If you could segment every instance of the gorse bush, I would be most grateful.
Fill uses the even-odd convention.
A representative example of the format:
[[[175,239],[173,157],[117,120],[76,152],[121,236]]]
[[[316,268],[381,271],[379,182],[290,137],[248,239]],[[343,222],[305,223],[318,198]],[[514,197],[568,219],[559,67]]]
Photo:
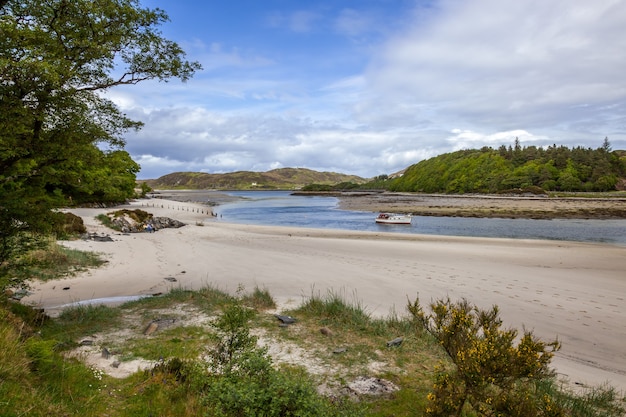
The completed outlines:
[[[561,347],[558,341],[544,342],[536,338],[531,332],[525,331],[517,344],[518,331],[510,329],[503,329],[497,306],[489,310],[482,310],[465,300],[456,302],[446,299],[430,304],[431,314],[426,314],[417,300],[409,304],[408,308],[414,319],[421,323],[424,329],[437,339],[455,367],[439,366],[432,392],[428,396],[429,403],[425,414],[431,416],[460,416],[465,408],[479,415],[490,416],[553,416],[564,415],[562,410],[548,394],[542,394],[534,387],[537,382],[554,376],[548,365],[554,354]]]

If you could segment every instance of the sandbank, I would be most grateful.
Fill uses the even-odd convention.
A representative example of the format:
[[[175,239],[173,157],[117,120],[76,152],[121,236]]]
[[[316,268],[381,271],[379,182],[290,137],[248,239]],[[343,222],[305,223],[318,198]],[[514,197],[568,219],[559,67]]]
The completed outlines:
[[[348,210],[374,211],[408,213],[424,216],[435,216],[524,218],[547,219],[565,218],[582,219],[626,219],[626,200],[623,193],[604,198],[576,197],[563,198],[527,195],[446,194],[401,193],[393,192],[343,192],[334,194],[340,199],[340,208]]]
[[[101,226],[94,216],[113,209],[75,209],[71,211],[83,218],[90,232],[111,234],[113,242],[82,240],[63,242],[68,247],[100,253],[109,261],[104,266],[61,280],[33,284],[33,293],[23,301],[42,307],[51,314],[70,303],[92,299],[158,294],[173,288],[198,289],[210,285],[232,293],[240,286],[250,291],[256,286],[267,289],[282,306],[294,307],[311,294],[342,293],[348,302],[357,302],[373,315],[405,314],[407,300],[418,296],[424,304],[441,297],[466,298],[481,307],[499,306],[506,327],[529,329],[544,340],[560,339],[563,347],[552,362],[560,377],[572,383],[591,386],[607,382],[620,390],[626,389],[626,247],[557,241],[453,237],[258,226],[225,223],[207,213],[206,206],[167,200],[137,200],[124,208],[141,208],[158,216],[170,217],[188,223],[180,229],[166,229],[153,233],[121,234]]]

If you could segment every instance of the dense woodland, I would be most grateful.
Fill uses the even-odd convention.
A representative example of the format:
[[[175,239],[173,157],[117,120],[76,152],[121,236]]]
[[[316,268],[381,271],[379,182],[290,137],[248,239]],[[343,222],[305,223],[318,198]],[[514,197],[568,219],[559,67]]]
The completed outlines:
[[[595,149],[578,147],[572,148],[554,145],[544,148],[532,146],[522,147],[517,139],[514,146],[502,146],[497,149],[486,147],[479,149],[462,150],[444,154],[422,161],[407,168],[402,175],[392,178],[386,175],[381,175],[364,184],[344,183],[332,187],[316,184],[305,187],[304,191],[325,191],[359,189],[381,189],[398,192],[451,193],[497,193],[521,190],[532,190],[536,192],[555,191],[575,192],[580,191],[593,191],[602,192],[626,189],[626,151],[613,151],[607,137],[600,148]]]
[[[547,191],[610,191],[624,186],[623,182],[626,175],[626,159],[619,156],[619,152],[613,152],[607,138],[602,146],[596,149],[578,147],[574,148],[553,145],[545,149],[533,146],[522,147],[517,140],[514,146],[495,148],[485,147],[479,150],[464,150],[446,154],[423,161],[408,168],[401,177],[390,181],[388,187],[390,191],[461,193],[492,193],[521,188],[538,187]]]

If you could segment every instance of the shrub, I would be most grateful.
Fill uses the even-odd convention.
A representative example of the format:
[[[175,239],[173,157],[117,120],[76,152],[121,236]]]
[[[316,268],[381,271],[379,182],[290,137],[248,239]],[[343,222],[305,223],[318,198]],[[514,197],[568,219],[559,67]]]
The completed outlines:
[[[334,405],[324,398],[318,395],[315,388],[304,371],[291,369],[278,370],[274,368],[265,348],[256,346],[256,338],[250,334],[248,322],[255,313],[244,306],[239,301],[226,306],[214,325],[220,336],[217,345],[209,353],[209,372],[203,377],[201,372],[194,372],[195,385],[203,391],[204,403],[211,416],[304,416],[351,415],[355,407],[340,404]]]
[[[503,330],[497,305],[486,311],[472,305],[466,299],[455,303],[448,299],[436,301],[430,305],[432,313],[426,314],[417,300],[407,306],[410,312],[423,328],[436,338],[454,365],[454,368],[439,366],[432,391],[428,396],[427,416],[460,416],[464,409],[472,410],[476,415],[537,416],[564,416],[564,410],[547,394],[540,394],[535,388],[536,382],[553,377],[553,372],[548,366],[554,354],[560,347],[559,341],[544,342],[534,337],[533,333],[525,330],[516,346],[518,331],[510,329]]]

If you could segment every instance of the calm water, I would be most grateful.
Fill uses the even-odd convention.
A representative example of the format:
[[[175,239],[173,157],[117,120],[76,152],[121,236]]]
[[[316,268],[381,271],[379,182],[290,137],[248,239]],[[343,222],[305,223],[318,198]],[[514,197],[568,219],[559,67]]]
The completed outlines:
[[[527,239],[542,239],[608,243],[626,246],[626,220],[542,220],[520,219],[492,219],[414,216],[412,225],[379,225],[374,222],[375,213],[354,211],[338,210],[338,198],[315,196],[293,196],[284,191],[254,191],[252,192],[231,192],[227,194],[243,199],[238,201],[223,204],[213,209],[226,221],[237,223],[351,230],[364,230],[369,231],[481,237],[497,237]]]

